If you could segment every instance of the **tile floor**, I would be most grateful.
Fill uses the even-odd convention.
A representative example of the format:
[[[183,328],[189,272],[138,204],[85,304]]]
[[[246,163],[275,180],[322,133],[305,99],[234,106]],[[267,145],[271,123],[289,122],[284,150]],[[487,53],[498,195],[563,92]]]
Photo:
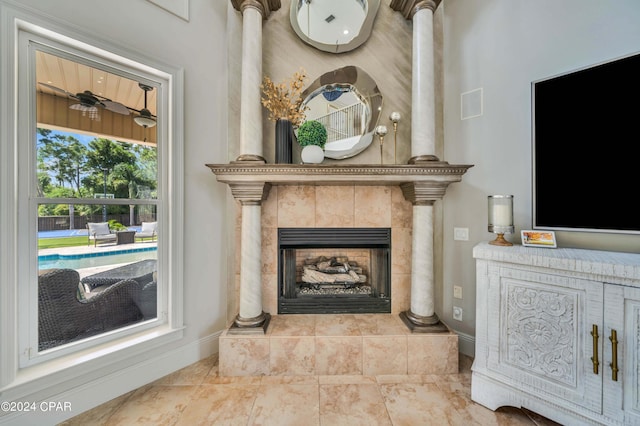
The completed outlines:
[[[322,376],[261,376],[221,377],[218,373],[218,356],[214,355],[66,421],[63,426],[88,425],[303,425],[353,426],[358,425],[483,425],[558,425],[552,421],[527,411],[506,406],[494,412],[470,400],[471,358],[460,355],[459,373],[446,375]]]

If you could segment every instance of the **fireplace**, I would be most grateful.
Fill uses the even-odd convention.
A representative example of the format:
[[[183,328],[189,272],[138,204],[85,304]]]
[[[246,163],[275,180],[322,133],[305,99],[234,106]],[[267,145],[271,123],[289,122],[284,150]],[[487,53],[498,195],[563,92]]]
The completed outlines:
[[[390,276],[391,254],[391,228],[278,228],[278,314],[325,314],[348,313],[391,313],[391,283]]]

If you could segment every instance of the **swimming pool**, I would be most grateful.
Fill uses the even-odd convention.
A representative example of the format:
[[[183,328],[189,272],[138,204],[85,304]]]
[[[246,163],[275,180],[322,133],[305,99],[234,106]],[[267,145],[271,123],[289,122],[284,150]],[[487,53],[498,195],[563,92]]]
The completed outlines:
[[[58,268],[79,269],[88,268],[140,261],[140,260],[153,259],[157,259],[157,247],[148,247],[146,248],[119,250],[109,252],[62,255],[57,254],[38,256],[38,269],[44,269]]]

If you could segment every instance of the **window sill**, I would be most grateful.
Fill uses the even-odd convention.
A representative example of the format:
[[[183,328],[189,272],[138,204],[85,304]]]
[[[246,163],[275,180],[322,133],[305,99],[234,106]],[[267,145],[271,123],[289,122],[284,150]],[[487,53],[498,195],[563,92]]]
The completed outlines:
[[[112,373],[120,369],[124,363],[128,365],[137,362],[137,357],[159,347],[181,339],[184,335],[184,327],[171,329],[168,325],[159,327],[115,340],[39,364],[21,369],[17,373],[14,380],[4,387],[0,391],[6,398],[13,399],[28,395],[32,397],[37,393],[49,394],[47,388],[58,386],[68,382],[75,386],[81,385],[85,376],[92,379]]]

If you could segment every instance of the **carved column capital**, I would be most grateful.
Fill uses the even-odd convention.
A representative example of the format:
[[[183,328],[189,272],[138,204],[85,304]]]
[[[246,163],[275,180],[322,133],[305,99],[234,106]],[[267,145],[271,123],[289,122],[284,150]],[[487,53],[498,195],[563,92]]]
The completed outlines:
[[[238,200],[243,205],[261,205],[262,201],[267,199],[272,184],[265,182],[237,182],[229,184],[234,199]]]
[[[441,182],[409,182],[400,185],[401,189],[406,200],[411,202],[415,206],[432,206],[436,200],[441,200],[444,196],[447,188],[450,182],[443,181]]]
[[[234,8],[239,11],[243,13],[246,8],[253,8],[259,11],[262,15],[264,19],[268,19],[271,12],[280,9],[281,5],[281,0],[230,0]]]
[[[393,10],[399,12],[407,19],[411,20],[415,14],[419,11],[423,9],[430,9],[433,13],[437,8],[442,0],[391,0],[390,6]]]

